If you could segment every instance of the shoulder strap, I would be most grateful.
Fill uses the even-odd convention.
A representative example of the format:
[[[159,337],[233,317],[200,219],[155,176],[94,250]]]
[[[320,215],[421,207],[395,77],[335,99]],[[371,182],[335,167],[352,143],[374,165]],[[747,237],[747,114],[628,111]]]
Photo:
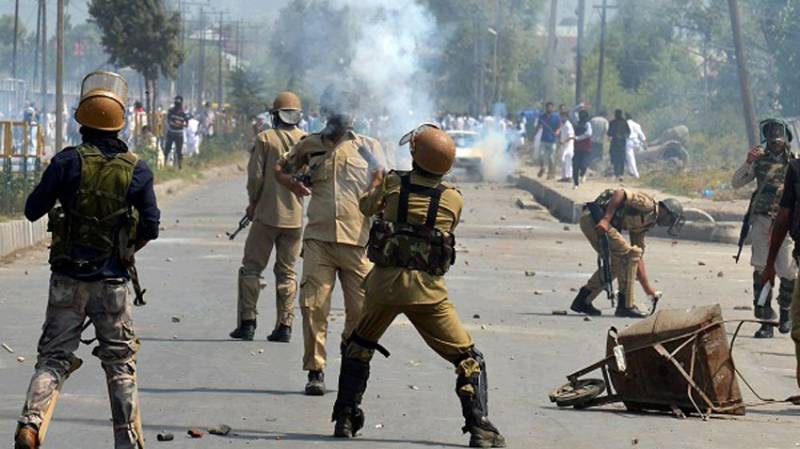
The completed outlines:
[[[418,195],[430,197],[430,202],[426,217],[425,226],[431,228],[435,226],[439,208],[441,196],[446,189],[444,185],[440,184],[433,188],[411,184],[410,173],[400,175],[401,187],[398,207],[397,218],[397,223],[407,223],[408,216],[409,198],[411,193]]]
[[[295,144],[296,142],[294,141],[289,133],[285,133],[276,129],[272,129],[277,136],[280,141],[284,151],[284,153],[288,153]]]

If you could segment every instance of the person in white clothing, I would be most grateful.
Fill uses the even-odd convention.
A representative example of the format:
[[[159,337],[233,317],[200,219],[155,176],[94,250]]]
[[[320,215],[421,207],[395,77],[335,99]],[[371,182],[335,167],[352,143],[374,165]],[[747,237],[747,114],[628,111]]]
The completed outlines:
[[[646,137],[642,129],[641,125],[634,121],[630,113],[626,113],[626,119],[631,132],[626,143],[626,158],[625,163],[626,169],[630,175],[637,179],[640,177],[637,166],[636,157],[636,153],[642,150],[646,147]]]
[[[573,126],[569,119],[569,114],[566,112],[561,113],[562,125],[559,136],[560,141],[561,159],[561,177],[560,182],[571,182],[573,175],[573,165],[572,161],[574,154],[574,146],[575,134]]]

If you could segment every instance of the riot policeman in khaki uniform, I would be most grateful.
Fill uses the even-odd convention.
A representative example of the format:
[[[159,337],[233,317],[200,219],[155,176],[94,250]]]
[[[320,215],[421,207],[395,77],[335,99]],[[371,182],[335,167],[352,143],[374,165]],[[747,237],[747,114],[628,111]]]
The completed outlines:
[[[121,76],[108,72],[94,72],[83,79],[80,103],[75,113],[75,120],[81,124],[82,144],[68,148],[54,155],[39,184],[26,201],[26,217],[33,222],[49,212],[49,229],[52,234],[50,261],[52,271],[46,317],[38,347],[38,358],[16,433],[16,449],[34,449],[42,445],[60,393],[65,381],[83,362],[74,355],[79,346],[82,331],[89,322],[94,326],[97,344],[92,353],[99,358],[106,375],[116,449],[144,449],[136,380],[136,355],[140,345],[132,323],[132,303],[128,288],[134,253],[158,236],[160,214],[153,189],[153,174],[144,162],[128,151],[124,142],[117,138],[117,132],[124,127],[127,98],[127,83]]]
[[[289,342],[294,318],[294,301],[297,291],[295,266],[300,254],[302,239],[302,219],[303,203],[302,198],[277,183],[274,167],[306,134],[297,127],[302,115],[301,100],[294,93],[286,91],[279,94],[274,100],[271,112],[273,128],[260,133],[251,151],[248,167],[247,189],[249,200],[246,215],[253,220],[244,249],[244,255],[238,278],[237,328],[229,335],[234,338],[252,341],[255,335],[258,297],[260,292],[260,280],[274,247],[276,254],[274,268],[276,295],[276,325],[267,340],[278,342]]]
[[[326,341],[332,292],[337,274],[343,291],[345,314],[344,337],[350,334],[359,319],[364,300],[363,281],[372,266],[366,256],[366,246],[369,230],[369,220],[361,214],[358,208],[358,198],[368,188],[372,178],[382,176],[384,163],[377,158],[382,152],[379,144],[370,138],[354,133],[352,129],[357,100],[354,94],[336,86],[325,90],[320,102],[321,111],[327,119],[325,129],[302,139],[278,165],[280,182],[299,196],[311,195],[307,212],[308,221],[303,234],[303,276],[301,280],[299,300],[302,312],[304,344],[303,369],[309,372],[305,392],[309,395],[323,395],[325,391],[323,371],[326,365]]]
[[[612,279],[604,279],[603,270],[598,269],[581,289],[571,305],[571,310],[589,315],[601,315],[601,311],[593,306],[592,302],[604,288],[607,283],[617,279],[618,285],[617,304],[614,316],[622,317],[639,318],[647,316],[650,312],[642,310],[636,305],[634,298],[634,289],[637,278],[654,306],[661,294],[650,285],[643,257],[646,233],[657,225],[669,227],[669,235],[677,235],[683,223],[683,208],[678,200],[670,198],[657,202],[646,194],[625,189],[607,189],[595,201],[586,205],[584,214],[580,220],[580,228],[594,249],[600,254],[602,250],[600,242],[602,234],[608,235]],[[630,244],[622,235],[623,230],[630,233]]]
[[[762,144],[751,150],[745,162],[733,175],[732,184],[733,188],[740,188],[755,180],[757,185],[749,206],[748,212],[750,229],[742,231],[750,234],[752,251],[750,263],[753,268],[753,284],[754,314],[757,319],[774,320],[776,316],[772,303],[772,287],[764,304],[758,304],[761,291],[765,284],[761,282],[762,272],[766,264],[769,247],[769,235],[780,199],[784,180],[790,161],[795,158],[789,145],[793,137],[787,123],[778,119],[765,119],[760,124]],[[793,288],[797,272],[797,265],[791,254],[791,243],[789,239],[784,239],[775,260],[776,273],[779,279],[777,301],[780,308],[780,333],[790,332],[790,307]],[[764,323],[755,334],[755,338],[773,338],[773,326]],[[776,280],[770,279],[768,284],[773,285]]]
[[[366,216],[377,216],[370,233],[368,255],[375,265],[365,281],[366,299],[363,314],[354,331],[348,335],[343,351],[337,398],[332,417],[335,422],[335,437],[352,438],[364,424],[364,414],[360,407],[370,372],[370,362],[375,350],[389,354],[378,342],[398,314],[405,314],[431,348],[454,365],[457,376],[456,388],[465,421],[462,431],[471,433],[470,447],[505,447],[505,440],[488,418],[486,362],[460,321],[448,294],[443,277],[455,259],[455,240],[453,232],[459,221],[463,206],[461,194],[441,179],[451,169],[455,156],[455,144],[447,134],[432,125],[422,125],[401,139],[400,146],[410,142],[414,169],[409,172],[390,172],[383,181],[373,183],[372,189],[360,199],[360,210]]]

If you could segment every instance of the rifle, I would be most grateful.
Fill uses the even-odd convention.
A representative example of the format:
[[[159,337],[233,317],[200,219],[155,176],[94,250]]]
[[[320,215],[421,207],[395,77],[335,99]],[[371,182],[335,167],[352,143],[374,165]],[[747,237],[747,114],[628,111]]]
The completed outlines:
[[[752,210],[753,204],[756,198],[763,190],[767,183],[765,182],[752,194],[748,207],[748,209],[742,220],[742,228],[740,232],[738,243],[738,250],[736,256],[734,256],[735,262],[738,264],[745,242],[750,230]]]
[[[599,241],[600,251],[597,259],[598,269],[601,269],[604,284],[604,288],[608,298],[614,307],[615,299],[612,282],[612,276],[610,252],[608,234],[599,234]],[[603,219],[604,211],[600,206],[593,202],[585,204],[595,223],[599,223]]]
[[[238,227],[233,233],[227,232],[226,233],[230,240],[234,240],[237,235],[248,226],[252,223],[252,219],[246,215],[239,220]]]
[[[140,282],[138,272],[136,268],[135,264],[130,264],[132,265],[128,268],[128,272],[131,279],[134,291],[135,297],[133,303],[136,306],[144,306],[148,303],[144,299],[144,295],[147,290],[142,288]]]

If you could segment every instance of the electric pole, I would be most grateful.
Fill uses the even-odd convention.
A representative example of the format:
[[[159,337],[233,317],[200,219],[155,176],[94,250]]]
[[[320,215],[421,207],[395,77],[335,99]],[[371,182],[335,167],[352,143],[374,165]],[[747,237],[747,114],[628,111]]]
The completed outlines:
[[[586,0],[579,0],[578,6],[576,12],[578,20],[577,27],[576,60],[576,75],[575,98],[575,104],[579,104],[582,100],[582,93],[583,75],[582,71],[583,67],[583,48]]]
[[[200,7],[200,25],[199,29],[200,35],[200,43],[198,63],[199,63],[198,100],[199,98],[198,104],[203,104],[205,87],[205,48],[206,28],[204,8]]]
[[[34,69],[32,78],[31,87],[35,86],[38,77],[39,53],[39,44],[41,37],[41,30],[42,2],[38,0],[37,5],[37,19],[35,39],[33,65]]]
[[[15,0],[14,23],[14,29],[12,59],[12,79],[17,79],[17,60],[18,38],[19,12],[19,0]]]
[[[218,71],[217,98],[220,109],[224,103],[223,98],[223,49],[223,12],[219,12],[218,49],[219,56],[218,63]]]
[[[64,0],[57,0],[57,52],[56,75],[56,119],[55,142],[55,150],[59,152],[63,145],[63,123],[64,119],[63,74],[64,52]]]
[[[551,101],[551,97],[553,93],[553,86],[555,79],[555,61],[557,46],[557,37],[556,33],[558,0],[551,0],[550,6],[548,26],[548,40],[546,54],[546,61],[543,95],[545,101]]]
[[[47,124],[47,105],[48,101],[47,76],[47,17],[46,0],[40,0],[42,14],[41,37],[41,88],[42,102],[41,106],[45,124]]]
[[[601,25],[600,42],[598,67],[597,88],[595,104],[595,110],[599,112],[603,110],[603,82],[605,58],[605,40],[607,20],[607,10],[618,8],[615,6],[609,6],[607,0],[603,0],[601,6],[593,6],[601,9]]]
[[[743,108],[745,124],[750,148],[755,147],[758,142],[758,137],[755,111],[752,96],[749,72],[741,36],[741,28],[738,4],[738,0],[728,0],[730,17],[736,57],[741,98]]]

